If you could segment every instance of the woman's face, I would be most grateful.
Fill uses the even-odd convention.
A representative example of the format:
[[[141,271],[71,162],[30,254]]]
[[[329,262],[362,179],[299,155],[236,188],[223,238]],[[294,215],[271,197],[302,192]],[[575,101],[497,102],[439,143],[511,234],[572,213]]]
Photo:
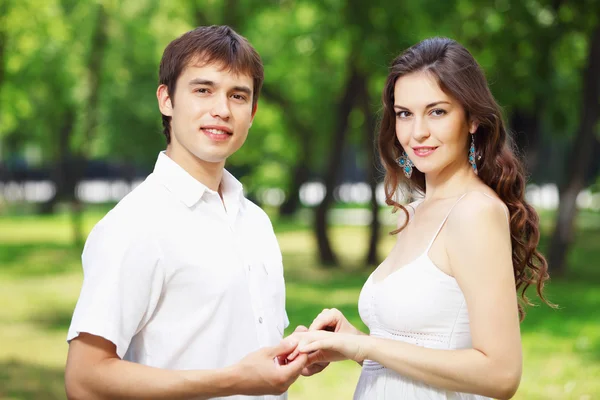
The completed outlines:
[[[399,142],[416,168],[424,174],[438,174],[450,166],[458,167],[468,163],[468,149],[469,133],[474,133],[477,127],[475,123],[469,123],[466,118],[466,112],[460,103],[442,91],[434,77],[429,73],[419,72],[403,76],[396,80],[394,91],[394,108],[396,115],[396,135]]]

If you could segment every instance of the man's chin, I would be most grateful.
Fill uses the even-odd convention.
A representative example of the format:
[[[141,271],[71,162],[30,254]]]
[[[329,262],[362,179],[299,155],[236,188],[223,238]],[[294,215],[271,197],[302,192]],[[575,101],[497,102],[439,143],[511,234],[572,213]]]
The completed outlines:
[[[227,152],[221,153],[201,151],[195,151],[191,149],[187,148],[182,152],[180,151],[173,151],[170,155],[168,150],[166,154],[176,161],[179,159],[185,163],[188,162],[194,162],[204,164],[223,165],[230,154]]]
[[[210,155],[202,154],[198,155],[194,154],[195,158],[200,162],[208,164],[216,164],[214,165],[224,164],[228,156],[222,155]]]

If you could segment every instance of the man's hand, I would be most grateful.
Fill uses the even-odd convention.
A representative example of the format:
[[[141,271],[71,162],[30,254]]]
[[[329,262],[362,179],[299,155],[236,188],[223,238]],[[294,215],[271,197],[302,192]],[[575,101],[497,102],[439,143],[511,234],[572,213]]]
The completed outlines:
[[[279,395],[287,391],[289,387],[299,376],[307,364],[307,356],[303,354],[290,361],[287,360],[287,356],[295,349],[298,343],[293,340],[285,339],[278,346],[265,348],[261,349],[250,354],[233,366],[235,375],[239,381],[235,385],[238,393],[246,395]]]

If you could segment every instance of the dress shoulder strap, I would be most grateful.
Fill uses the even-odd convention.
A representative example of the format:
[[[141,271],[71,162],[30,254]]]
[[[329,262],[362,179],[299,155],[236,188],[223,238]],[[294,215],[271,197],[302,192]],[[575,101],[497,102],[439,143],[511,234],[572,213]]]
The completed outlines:
[[[460,196],[458,200],[454,203],[444,218],[436,231],[427,248],[425,252],[427,254],[440,232],[447,220],[455,206],[470,192],[467,192]]]
[[[467,192],[462,195],[459,198],[452,206],[443,220],[435,233],[435,234],[431,240],[426,250],[426,253],[428,253],[435,240],[439,234],[444,225],[451,213],[454,208],[467,194],[471,193],[472,192]],[[507,218],[507,221],[510,227],[510,217],[509,213],[508,213],[505,208],[505,214]],[[492,199],[496,200],[498,200],[493,197],[483,192],[478,192]]]

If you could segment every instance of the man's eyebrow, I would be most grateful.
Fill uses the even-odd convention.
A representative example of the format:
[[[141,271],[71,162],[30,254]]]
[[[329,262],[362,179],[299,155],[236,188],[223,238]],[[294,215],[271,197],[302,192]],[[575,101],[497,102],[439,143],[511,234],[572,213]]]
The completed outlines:
[[[233,89],[233,91],[240,92],[247,94],[248,96],[252,95],[252,91],[249,87],[245,86],[235,86]]]
[[[198,78],[194,78],[196,79],[192,79],[189,83],[190,86],[196,85],[200,85],[215,86],[215,83],[212,81],[206,79]]]

